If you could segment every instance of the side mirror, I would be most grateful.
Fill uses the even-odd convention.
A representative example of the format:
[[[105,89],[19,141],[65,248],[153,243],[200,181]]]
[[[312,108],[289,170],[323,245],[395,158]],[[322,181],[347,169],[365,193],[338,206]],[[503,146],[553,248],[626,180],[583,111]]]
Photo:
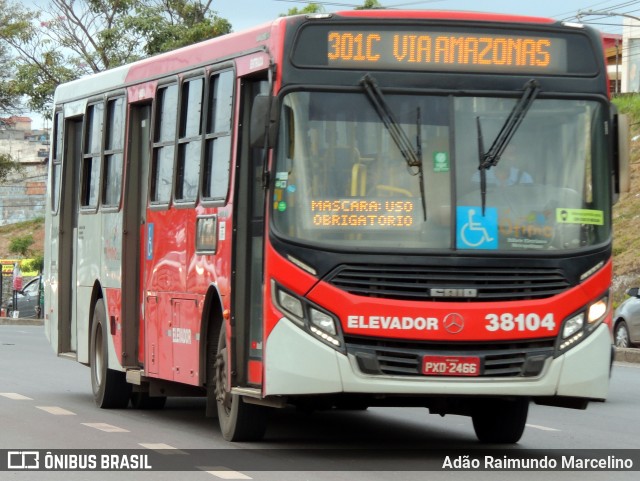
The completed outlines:
[[[616,194],[629,192],[630,188],[630,165],[629,154],[630,150],[629,141],[629,123],[628,116],[616,112],[613,118],[614,133],[615,137],[614,142],[614,164],[615,182],[614,186]]]
[[[250,146],[256,148],[264,148],[265,144],[265,137],[268,137],[268,146],[275,145],[277,129],[276,126],[277,112],[278,112],[276,100],[271,96],[267,94],[258,94],[254,99],[251,111],[250,128]]]
[[[639,292],[639,288],[637,287],[633,287],[635,288],[630,288],[627,292],[628,295],[632,297],[638,297]]]

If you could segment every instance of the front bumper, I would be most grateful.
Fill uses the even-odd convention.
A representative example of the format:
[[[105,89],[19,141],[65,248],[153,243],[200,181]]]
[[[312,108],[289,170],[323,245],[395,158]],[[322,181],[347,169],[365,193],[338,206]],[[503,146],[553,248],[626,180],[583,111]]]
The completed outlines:
[[[300,395],[346,393],[397,395],[498,396],[561,396],[603,400],[607,397],[609,381],[611,353],[611,338],[607,324],[600,325],[587,339],[557,358],[547,358],[538,375],[526,377],[442,377],[382,375],[364,374],[354,356],[336,351],[299,328],[286,318],[281,318],[266,341],[263,392],[264,396],[277,395]]]

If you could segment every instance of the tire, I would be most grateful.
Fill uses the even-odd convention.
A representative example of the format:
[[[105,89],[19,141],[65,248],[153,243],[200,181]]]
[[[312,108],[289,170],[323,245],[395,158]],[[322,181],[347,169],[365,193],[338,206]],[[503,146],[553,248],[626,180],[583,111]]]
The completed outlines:
[[[518,398],[510,400],[502,399],[485,399],[481,400],[475,404],[472,413],[472,419],[474,428],[476,435],[480,442],[484,443],[501,444],[513,444],[518,442],[523,434],[528,414],[529,402],[529,398]]]
[[[226,344],[226,331],[223,326],[219,334],[215,366],[215,391],[220,429],[224,439],[228,441],[257,441],[263,438],[267,426],[268,408],[253,404],[246,403],[240,396],[230,393],[227,389],[228,350]]]
[[[628,328],[624,320],[620,320],[615,326],[614,333],[614,338],[615,346],[621,348],[627,348],[631,347],[630,338]]]
[[[135,409],[146,410],[159,410],[164,408],[166,403],[167,397],[165,396],[151,397],[148,393],[144,392],[132,392],[130,398],[131,402],[131,406]]]
[[[126,374],[120,371],[116,371],[108,368],[109,363],[108,354],[108,341],[109,331],[106,322],[106,313],[103,300],[99,299],[95,305],[92,326],[90,348],[91,382],[95,402],[98,407],[105,409],[119,409],[127,407],[131,393],[131,385],[126,382]]]

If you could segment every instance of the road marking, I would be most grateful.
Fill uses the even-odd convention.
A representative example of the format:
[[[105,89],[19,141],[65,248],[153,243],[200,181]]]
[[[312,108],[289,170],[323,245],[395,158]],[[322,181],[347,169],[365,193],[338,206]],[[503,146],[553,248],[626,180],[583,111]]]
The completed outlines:
[[[17,393],[0,393],[0,396],[6,397],[6,398],[14,400],[32,400],[34,399],[19,394]]]
[[[51,406],[36,406],[36,408],[37,408],[54,415],[76,415],[76,413],[74,413],[65,409],[59,407]]]
[[[156,451],[161,454],[166,455],[173,455],[180,454],[184,455],[189,454],[185,452],[167,444],[161,443],[139,443],[139,445],[147,449]]]
[[[230,480],[239,479],[254,479],[244,474],[236,471],[227,470],[224,466],[219,468],[225,468],[223,469],[212,471],[205,471],[208,473],[221,479],[232,479]]]
[[[131,432],[127,430],[119,427],[104,423],[82,423],[83,425],[106,432]]]
[[[537,425],[531,424],[526,424],[526,426],[531,428],[538,429],[544,431],[561,431],[558,429],[552,428],[544,426]]]

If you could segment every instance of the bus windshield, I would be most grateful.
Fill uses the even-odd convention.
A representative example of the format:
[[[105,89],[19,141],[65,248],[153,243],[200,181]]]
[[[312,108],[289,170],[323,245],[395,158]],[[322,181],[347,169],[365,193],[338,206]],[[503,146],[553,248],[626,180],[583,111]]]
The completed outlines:
[[[483,149],[489,149],[520,97],[451,96],[384,94],[384,99],[397,125],[422,158],[422,167],[411,166],[377,110],[362,92],[294,92],[283,97],[275,168],[272,213],[274,232],[284,238],[335,249],[410,250],[491,250],[495,251],[576,249],[606,242],[610,235],[610,177],[606,160],[606,109],[598,101],[569,99],[534,99],[524,119],[500,155],[499,162],[481,171]]]

